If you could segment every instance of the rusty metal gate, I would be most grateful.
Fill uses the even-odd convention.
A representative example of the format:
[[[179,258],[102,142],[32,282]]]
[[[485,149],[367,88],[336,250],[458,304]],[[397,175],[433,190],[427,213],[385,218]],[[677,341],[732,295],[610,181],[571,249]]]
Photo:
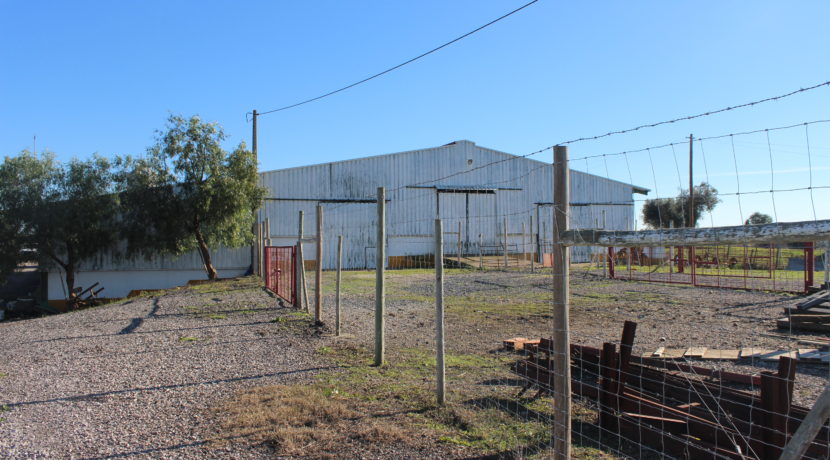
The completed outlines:
[[[711,287],[763,290],[800,293],[808,291],[814,284],[815,254],[813,242],[803,243],[794,243],[781,247],[773,245],[745,245],[723,246],[623,248],[608,248],[609,274],[611,278]]]
[[[266,288],[281,298],[293,305],[296,304],[296,255],[294,246],[267,246],[264,248],[265,274],[265,282]]]

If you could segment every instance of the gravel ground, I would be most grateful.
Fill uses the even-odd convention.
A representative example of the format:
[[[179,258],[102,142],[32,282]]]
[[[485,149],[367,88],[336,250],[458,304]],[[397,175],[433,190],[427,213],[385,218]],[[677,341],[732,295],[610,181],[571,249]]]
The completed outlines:
[[[273,454],[266,448],[230,443],[219,448],[205,442],[215,436],[218,414],[210,409],[239,389],[255,385],[286,384],[306,381],[316,372],[327,367],[313,352],[319,340],[305,331],[270,322],[279,308],[275,300],[259,289],[248,286],[221,293],[183,288],[155,298],[138,298],[121,303],[55,316],[0,324],[0,402],[8,408],[0,414],[0,458],[270,458]]]
[[[0,458],[274,458],[272,449],[244,442],[214,443],[222,415],[213,410],[243,387],[308,382],[315,374],[332,368],[315,350],[324,345],[351,342],[372,349],[374,299],[370,273],[352,273],[355,284],[343,297],[343,338],[317,337],[302,319],[291,320],[290,310],[278,307],[275,300],[260,289],[247,285],[175,290],[153,298],[138,298],[117,304],[40,319],[0,323],[0,402],[8,408],[0,412]],[[618,342],[624,320],[638,321],[635,352],[665,347],[704,346],[712,348],[737,348],[746,346],[793,349],[799,346],[794,338],[776,337],[775,320],[794,298],[778,294],[606,280],[577,272],[572,275],[571,340],[596,347],[607,341]],[[504,338],[549,336],[552,326],[546,303],[551,296],[549,275],[518,272],[448,272],[445,283],[447,348],[450,353],[489,354],[498,351]],[[409,348],[432,348],[434,335],[433,274],[390,271],[387,289],[387,357],[394,362],[396,352]],[[406,445],[379,445],[368,451],[344,447],[343,458],[443,458],[463,456],[463,449],[453,451],[426,438]],[[827,366],[799,365],[794,402],[809,406],[827,381]],[[772,363],[695,362],[699,365],[755,373],[775,367]],[[333,295],[326,291],[323,318],[329,327],[333,324]],[[456,385],[476,385],[480,382],[447,382],[451,392]],[[334,274],[326,273],[324,281],[330,286]],[[270,322],[278,314],[289,320]]]
[[[776,328],[775,320],[781,317],[783,308],[799,300],[788,294],[697,287],[604,279],[581,270],[573,270],[571,278],[571,342],[601,348],[603,342],[619,342],[624,321],[628,320],[638,322],[634,353],[652,352],[659,347],[678,348],[697,346],[718,349],[737,349],[745,347],[792,350],[811,347],[796,341],[826,334],[794,332],[790,337]],[[552,299],[550,274],[494,271],[476,272],[447,270],[444,289],[447,306],[445,325],[448,351],[458,353],[491,353],[500,349],[502,340],[512,337],[549,337],[553,328],[551,316],[545,307],[538,307]],[[434,343],[434,275],[429,273],[402,276],[388,270],[387,309],[387,348],[393,351],[410,347],[429,346]],[[373,296],[346,294],[343,298],[344,309],[343,332],[354,336],[351,340],[370,346],[373,335]],[[799,364],[793,402],[810,407],[828,380],[828,365]],[[751,374],[777,369],[777,362],[749,361],[695,361],[694,365]],[[453,308],[453,298],[471,298],[481,302]],[[507,313],[500,312],[502,305],[526,304],[530,305],[523,311],[522,306]],[[331,308],[327,308],[326,322],[333,322]],[[326,296],[326,305],[333,306],[333,296]],[[412,299],[412,295],[425,297],[426,301]]]

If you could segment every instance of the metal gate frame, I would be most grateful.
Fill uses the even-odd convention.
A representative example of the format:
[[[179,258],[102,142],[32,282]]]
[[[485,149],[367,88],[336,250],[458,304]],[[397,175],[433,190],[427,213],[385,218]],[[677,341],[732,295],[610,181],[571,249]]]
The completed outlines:
[[[634,277],[630,266],[641,263],[641,258],[652,259],[649,248],[620,248],[625,251],[626,263],[621,267],[617,267],[618,255],[615,247],[608,247],[609,278],[676,284],[684,284],[699,287],[710,287],[748,289],[760,289],[773,291],[803,293],[809,291],[814,282],[814,243],[808,242],[802,246],[804,257],[803,284],[776,279],[777,265],[772,261],[773,256],[769,255],[768,272],[766,276],[752,275],[747,267],[747,247],[743,247],[744,253],[740,261],[744,269],[742,274],[707,273],[697,271],[713,263],[697,255],[694,247],[681,247],[663,248],[669,252],[675,270],[653,276],[649,273],[646,277]],[[781,250],[771,245],[769,247],[770,254],[776,253]]]
[[[265,246],[264,251],[265,271],[264,276],[266,289],[267,289],[292,305],[296,304],[297,287],[296,276],[296,271],[297,255],[294,246]]]

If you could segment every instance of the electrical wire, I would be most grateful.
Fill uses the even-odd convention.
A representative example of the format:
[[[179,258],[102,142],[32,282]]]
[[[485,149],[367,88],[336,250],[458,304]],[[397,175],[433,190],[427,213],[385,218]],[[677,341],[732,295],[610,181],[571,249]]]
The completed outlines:
[[[539,1],[540,0],[533,0],[483,25],[441,45],[399,64],[382,71],[358,81],[337,89],[318,96],[278,108],[258,113],[256,114],[259,116],[287,110],[297,107],[331,96],[362,84],[384,75],[425,57],[453,44],[490,26],[522,10]]]

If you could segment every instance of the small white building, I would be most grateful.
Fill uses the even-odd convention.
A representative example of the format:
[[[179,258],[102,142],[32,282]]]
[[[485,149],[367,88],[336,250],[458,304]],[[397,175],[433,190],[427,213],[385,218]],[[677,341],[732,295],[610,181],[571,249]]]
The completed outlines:
[[[316,206],[322,205],[324,217],[324,269],[335,267],[337,235],[344,236],[343,267],[350,269],[374,268],[377,213],[376,199],[378,186],[386,188],[387,253],[391,267],[402,266],[407,258],[432,254],[434,219],[439,216],[444,222],[445,254],[457,254],[459,235],[464,254],[499,254],[504,250],[505,232],[509,251],[523,253],[549,252],[552,230],[552,164],[485,148],[464,139],[438,147],[259,173],[268,193],[259,214],[260,219],[270,218],[272,245],[291,246],[298,240],[298,213],[303,210],[305,237],[316,233]],[[199,253],[194,252],[180,257],[160,256],[152,260],[115,260],[105,256],[83,263],[76,277],[76,285],[86,287],[97,281],[106,289],[102,296],[123,297],[131,291],[166,288],[205,278]],[[603,226],[608,229],[632,229],[635,221],[633,193],[646,194],[648,189],[577,171],[571,171],[571,228],[595,228]],[[233,277],[248,273],[251,262],[251,248],[230,249],[220,247],[211,253],[220,277]],[[55,269],[49,273],[49,300],[66,298],[63,274]],[[589,260],[591,248],[573,248],[572,261],[583,262]],[[316,259],[314,244],[305,244],[304,249],[306,260]]]

